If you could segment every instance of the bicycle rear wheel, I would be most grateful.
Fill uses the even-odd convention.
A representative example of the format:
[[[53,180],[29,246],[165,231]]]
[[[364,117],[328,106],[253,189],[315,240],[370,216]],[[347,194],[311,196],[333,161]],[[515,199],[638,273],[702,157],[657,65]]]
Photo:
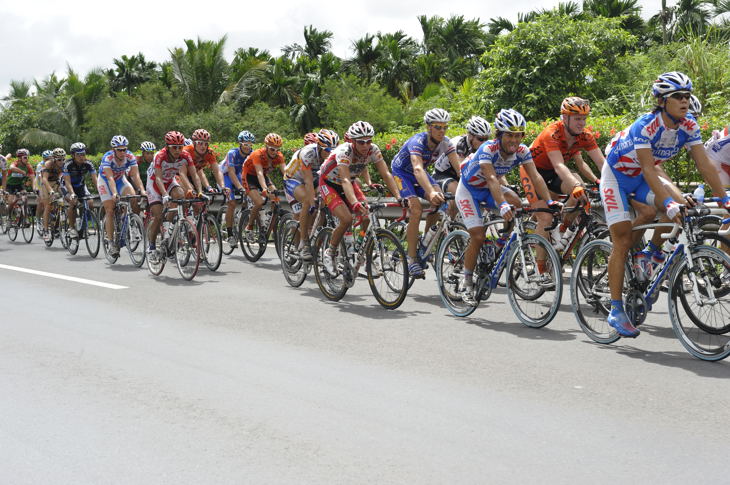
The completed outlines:
[[[329,247],[329,243],[332,235],[333,229],[329,227],[325,227],[319,232],[315,241],[313,251],[315,259],[314,270],[315,278],[320,289],[326,298],[333,301],[339,301],[346,294],[348,287],[343,273],[344,263],[343,258],[346,253],[344,242],[340,241],[338,253],[334,258],[335,274],[330,274],[324,267],[323,261],[325,250]]]
[[[173,244],[173,248],[178,269],[180,274],[185,280],[189,281],[193,279],[197,273],[199,266],[201,255],[201,250],[199,236],[192,221],[188,217],[178,220],[178,230]]]
[[[203,257],[206,267],[211,271],[216,271],[219,267],[221,263],[223,251],[223,237],[220,228],[216,219],[213,215],[207,214],[201,225],[202,230],[200,236]]]
[[[281,260],[281,255],[280,236],[281,232],[289,220],[293,220],[292,214],[288,212],[282,214],[276,218],[276,223],[272,229],[272,237],[274,242],[277,255]]]
[[[69,231],[69,224],[66,212],[62,206],[59,211],[58,228],[59,226],[59,239],[64,249],[68,249],[70,244],[71,238]]]
[[[128,222],[127,233],[125,237],[126,241],[126,245],[129,253],[130,259],[135,267],[141,267],[144,263],[146,256],[146,237],[143,223],[141,217],[136,214],[130,214]]]
[[[370,239],[365,249],[366,253],[366,272],[371,290],[379,304],[385,308],[390,310],[398,308],[403,302],[407,296],[409,278],[407,268],[406,254],[397,236],[385,229],[376,229],[375,238]]]
[[[610,311],[611,299],[608,280],[608,260],[613,247],[609,241],[599,239],[590,242],[581,249],[576,257],[570,281],[571,304],[578,323],[585,334],[597,343],[609,344],[618,340],[620,336],[616,330],[607,323],[607,318]]]
[[[513,310],[520,321],[527,326],[534,328],[540,328],[550,323],[557,313],[561,302],[563,285],[562,280],[562,269],[559,256],[550,243],[540,235],[534,234],[524,234],[521,247],[514,244],[509,255],[506,269],[508,277],[508,299]],[[541,273],[538,266],[538,252],[544,252],[546,256],[545,263],[545,270]]]
[[[258,218],[253,223],[252,230],[247,232],[245,229],[249,222],[250,210],[246,209],[241,214],[238,229],[238,235],[244,257],[251,262],[255,262],[259,260],[266,250],[267,242],[266,234],[260,226]]]
[[[156,239],[156,248],[154,256],[147,256],[146,260],[148,269],[151,274],[158,277],[162,272],[165,266],[167,258],[167,243],[163,241],[162,235],[158,232]]]
[[[114,242],[110,240],[106,230],[106,218],[110,216],[105,214],[101,224],[101,240],[105,257],[110,264],[115,264],[120,254],[112,255],[111,251],[111,247]]]
[[[222,246],[222,254],[229,255],[234,251],[235,247],[227,243],[228,237],[232,235],[236,240],[237,244],[241,244],[240,238],[238,232],[241,211],[240,207],[236,207],[234,212],[232,228],[229,229],[225,221],[226,206],[224,205],[219,209],[217,217],[220,231],[224,240]]]
[[[7,235],[11,241],[15,241],[17,237],[18,231],[22,223],[22,211],[20,206],[16,205],[13,209],[8,219],[7,226]]]
[[[302,261],[299,255],[295,254],[298,244],[297,234],[299,225],[297,221],[290,219],[286,223],[279,231],[279,240],[281,255],[281,265],[284,276],[290,286],[295,287],[299,287],[305,280],[310,268],[310,264]]]
[[[730,355],[730,296],[726,290],[730,283],[730,257],[719,249],[707,246],[698,246],[692,250],[693,268],[688,267],[688,259],[682,259],[674,269],[671,276],[668,295],[670,317],[676,336],[691,355],[701,360],[714,361],[721,360]],[[692,272],[696,279],[696,288],[690,276]],[[713,294],[710,299],[710,288]]]
[[[476,306],[466,304],[462,301],[460,293],[464,286],[464,255],[469,242],[469,233],[459,230],[447,235],[440,244],[434,264],[440,297],[448,310],[455,316],[464,317],[469,315],[475,311]]]
[[[100,249],[101,235],[101,228],[95,211],[91,210],[87,210],[85,215],[86,219],[86,227],[84,231],[84,237],[87,250],[88,253],[91,258],[96,258]]]

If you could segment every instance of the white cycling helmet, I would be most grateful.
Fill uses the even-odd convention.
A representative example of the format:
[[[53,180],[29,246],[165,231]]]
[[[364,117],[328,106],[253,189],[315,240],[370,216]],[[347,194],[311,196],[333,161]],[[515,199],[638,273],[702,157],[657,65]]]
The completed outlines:
[[[140,147],[143,152],[152,152],[156,151],[156,146],[150,141],[145,141],[141,143]]]
[[[58,148],[54,148],[52,154],[54,158],[65,158],[66,154],[65,150],[60,147],[56,147]]]
[[[125,136],[121,135],[117,135],[113,137],[112,138],[110,144],[112,148],[123,147],[127,147],[129,143],[127,138]]]
[[[688,76],[681,72],[675,71],[663,73],[654,82],[652,86],[652,93],[654,97],[666,96],[674,92],[681,91],[692,91],[692,82]]]
[[[375,135],[375,131],[373,127],[370,123],[363,121],[357,121],[350,126],[347,131],[346,134],[350,139],[371,138]]]
[[[494,124],[496,130],[505,132],[519,132],[524,133],[526,128],[526,120],[520,113],[513,109],[502,109],[496,116]]]
[[[435,108],[426,112],[424,116],[424,121],[426,124],[439,123],[448,123],[451,119],[450,115],[446,110],[439,108]]]
[[[70,152],[73,154],[81,153],[85,153],[86,151],[86,146],[84,143],[80,142],[75,142],[77,143],[73,143],[70,147]]]
[[[489,137],[492,132],[490,124],[483,118],[478,116],[472,116],[469,120],[466,126],[467,132],[472,135],[482,137]]]
[[[689,114],[692,114],[695,118],[701,115],[703,107],[699,99],[693,94],[692,94],[689,101],[689,105],[688,110]]]

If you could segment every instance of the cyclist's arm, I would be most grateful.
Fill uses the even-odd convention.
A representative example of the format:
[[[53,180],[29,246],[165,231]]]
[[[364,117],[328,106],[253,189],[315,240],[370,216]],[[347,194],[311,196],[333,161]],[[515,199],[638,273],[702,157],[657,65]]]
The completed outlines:
[[[195,165],[191,163],[187,167],[188,172],[190,176],[198,194],[202,192],[201,181],[198,175]],[[185,172],[180,172],[183,173]]]
[[[340,164],[338,168],[339,175],[341,179],[342,183],[341,183],[345,196],[349,202],[351,207],[358,202],[354,190],[350,177],[350,173],[349,166]]]
[[[502,191],[500,182],[492,163],[480,163],[480,170],[486,181],[488,187],[497,207],[500,207],[505,201]]]
[[[595,148],[586,152],[587,154],[594,163],[596,165],[597,169],[600,173],[603,168],[604,163],[606,162],[604,154],[600,148]],[[591,179],[590,180],[595,181]]]
[[[423,159],[418,155],[412,154],[410,156],[411,164],[413,169],[413,173],[419,185],[421,186],[425,193],[426,199],[430,200],[431,195],[434,191],[433,187],[430,182],[428,178],[427,173],[423,165]]]
[[[221,172],[220,168],[217,163],[213,162],[214,163],[209,164],[209,166],[213,175],[217,185],[222,189],[225,185],[224,184],[223,176]]]
[[[263,168],[262,166],[258,164],[254,164],[255,169],[256,171],[256,175],[260,185],[263,188],[267,188],[268,186],[266,182],[266,178],[264,174]]]
[[[452,151],[448,156],[449,161],[452,167],[457,175],[457,179],[460,175],[460,164],[464,157],[460,157],[456,151]]]
[[[555,150],[547,152],[547,155],[554,169],[558,176],[562,181],[567,182],[572,186],[582,185],[581,181],[577,179],[565,164],[563,159],[562,152]]]
[[[63,182],[66,188],[69,197],[73,195],[71,194],[75,194],[71,183],[70,175],[63,175]]]
[[[116,183],[112,169],[109,167],[104,167],[103,172],[105,175],[108,183],[107,184],[113,197],[117,197],[119,195],[116,187]]]
[[[544,180],[537,170],[537,169],[533,161],[530,161],[523,164],[523,168],[524,167],[528,175],[531,179],[535,187],[537,194],[546,202],[552,199],[551,198],[550,193]],[[567,169],[563,163],[563,166]]]
[[[48,178],[48,173],[45,169],[42,173],[42,179],[43,185],[46,189],[49,195],[53,192],[53,189]]]
[[[381,159],[376,162],[375,165],[378,172],[388,188],[392,196],[396,198],[400,198],[400,192],[398,188],[394,178],[389,170],[387,165],[385,161]]]
[[[145,189],[143,185],[140,177],[139,170],[138,166],[131,166],[129,173],[130,177],[135,188],[140,191],[140,194],[145,194]]]
[[[94,186],[97,186],[98,184],[97,172],[93,172],[89,175],[91,175],[92,181]]]
[[[163,196],[169,196],[169,195],[165,188],[163,180],[163,175],[162,168],[153,163],[155,178],[155,184],[157,187],[159,194]]]
[[[26,172],[16,166],[10,165],[7,171],[6,170],[6,175],[10,173],[18,173],[24,175],[26,175]],[[4,176],[3,179],[5,178]]]
[[[313,180],[314,176],[312,172],[311,168],[307,167],[302,170],[303,183],[307,197],[313,200],[315,195],[314,184]]]
[[[243,191],[243,187],[241,183],[239,181],[237,176],[236,175],[235,169],[230,163],[227,168],[227,171],[230,179],[232,183],[238,190]]]
[[[702,176],[712,189],[713,196],[725,197],[725,190],[720,178],[719,174],[708,158],[704,147],[701,143],[692,146],[690,149],[690,154]]]
[[[665,200],[671,197],[670,193],[665,189],[659,178],[659,174],[656,168],[653,154],[651,148],[637,148],[636,152],[642,171],[644,178],[655,195],[655,200],[661,204]]]

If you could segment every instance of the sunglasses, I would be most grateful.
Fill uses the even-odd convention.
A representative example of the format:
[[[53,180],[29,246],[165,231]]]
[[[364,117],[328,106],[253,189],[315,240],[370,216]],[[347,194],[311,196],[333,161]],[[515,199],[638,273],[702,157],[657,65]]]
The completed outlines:
[[[439,131],[445,131],[448,127],[448,125],[442,125],[432,124],[431,127]]]
[[[22,155],[17,158],[21,159],[25,159],[30,158],[26,155]]]
[[[194,144],[198,145],[207,146],[209,145],[209,142],[205,141],[198,140],[194,141]]]
[[[123,148],[115,148],[115,151],[120,152],[126,152],[127,150],[127,148],[125,147]]]
[[[675,92],[669,95],[669,97],[670,97],[677,100],[681,100],[683,99],[688,100],[692,97],[690,92]]]
[[[267,149],[271,150],[280,151],[280,148],[278,147],[271,146],[267,146]]]
[[[486,137],[483,137],[475,136],[475,139],[481,142],[484,142],[488,140],[490,138]]]
[[[358,139],[356,140],[355,140],[358,145],[371,145],[372,143],[372,139],[364,140]]]
[[[168,148],[173,149],[182,149],[183,147],[183,145],[168,145]]]

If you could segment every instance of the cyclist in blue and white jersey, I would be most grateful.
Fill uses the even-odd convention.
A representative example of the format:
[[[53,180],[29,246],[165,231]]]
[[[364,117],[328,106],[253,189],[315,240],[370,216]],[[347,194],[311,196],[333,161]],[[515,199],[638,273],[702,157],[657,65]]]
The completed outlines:
[[[105,224],[106,236],[109,241],[115,241],[114,232],[114,218],[109,216],[114,213],[114,207],[120,195],[133,195],[135,192],[126,175],[128,170],[133,183],[142,196],[147,196],[145,188],[140,179],[137,161],[135,156],[128,148],[128,139],[121,135],[116,135],[110,140],[112,149],[103,155],[99,167],[100,176],[97,183],[98,192],[106,213]],[[119,248],[113,242],[110,247],[110,254],[116,257],[119,253]]]
[[[66,197],[69,202],[67,213],[70,228],[69,233],[72,238],[78,238],[78,234],[75,223],[76,217],[75,207],[77,203],[77,198],[89,196],[90,194],[85,184],[84,179],[87,174],[90,174],[94,185],[98,185],[96,168],[91,161],[87,160],[86,155],[86,145],[80,142],[71,145],[70,150],[71,154],[71,158],[66,161],[62,171],[63,183],[61,186],[61,192]],[[89,207],[93,209],[93,201],[89,199],[88,203]]]
[[[517,194],[500,183],[500,179],[513,169],[522,166],[533,180],[537,193],[551,207],[559,204],[551,200],[547,186],[535,167],[529,148],[521,143],[525,136],[526,120],[520,113],[512,109],[502,109],[497,115],[494,123],[496,138],[482,144],[476,152],[461,164],[461,175],[456,192],[456,203],[470,236],[469,243],[464,256],[464,287],[461,293],[462,301],[469,305],[476,305],[473,284],[473,274],[476,264],[478,253],[485,239],[485,234],[480,203],[484,203],[490,209],[498,209],[502,218],[509,222],[513,217],[512,206],[521,207],[521,201]],[[544,256],[538,260],[538,272],[548,278]],[[542,284],[550,284],[549,279]]]
[[[320,169],[332,150],[338,146],[339,138],[336,132],[323,128],[316,136],[316,142],[309,143],[295,152],[285,169],[284,182],[285,195],[295,217],[300,223],[300,234],[299,249],[301,257],[304,261],[311,261],[312,257],[308,237],[311,219],[309,212],[310,208],[315,202],[316,195],[315,191],[318,187]],[[367,132],[368,128],[372,134],[362,135],[371,137],[375,134],[369,123],[360,121],[355,124]]]
[[[225,217],[228,230],[228,244],[232,247],[237,247],[237,239],[233,225],[233,221],[236,203],[235,198],[236,194],[245,192],[242,183],[242,167],[247,157],[252,153],[255,137],[251,132],[244,130],[239,133],[237,137],[239,147],[230,150],[226,155],[223,161],[219,164],[220,170],[223,175],[224,186],[229,189],[229,195]]]
[[[463,135],[459,135],[450,139],[450,140],[456,151],[458,163],[452,163],[452,157],[442,154],[434,163],[434,167],[433,178],[439,185],[444,193],[448,193],[455,194],[460,176],[460,164],[465,158],[474,153],[482,144],[488,140],[492,132],[490,124],[484,118],[477,116],[472,116],[466,125],[467,133]],[[456,206],[453,201],[449,201],[449,213],[451,217],[455,216],[457,212]]]
[[[426,198],[432,205],[440,205],[444,200],[442,190],[426,169],[441,156],[445,155],[451,163],[458,163],[457,152],[445,134],[451,117],[448,112],[437,107],[426,112],[424,116],[426,131],[414,135],[404,144],[391,162],[392,173],[400,189],[400,197],[408,200],[410,216],[406,234],[409,267],[408,270],[410,275],[417,278],[425,277],[424,270],[416,259],[418,244],[419,227],[423,209],[418,197]],[[431,227],[437,221],[438,213],[434,212],[426,218],[426,227]]]
[[[608,268],[611,297],[611,310],[607,319],[609,324],[625,337],[636,337],[640,333],[630,321],[623,308],[622,294],[626,260],[628,254],[642,236],[641,231],[632,232],[632,221],[629,212],[629,198],[632,197],[641,203],[652,205],[665,212],[666,219],[681,223],[680,204],[686,203],[680,192],[667,177],[659,165],[674,157],[682,148],[686,147],[700,172],[716,194],[723,194],[719,176],[709,161],[702,143],[699,126],[694,118],[688,111],[692,88],[692,81],[682,72],[668,72],[659,76],[652,86],[652,93],[658,105],[652,112],[642,115],[611,144],[601,178],[601,196],[613,245]],[[730,197],[725,196],[720,205],[730,210]],[[654,245],[658,243],[658,235],[655,234]]]

